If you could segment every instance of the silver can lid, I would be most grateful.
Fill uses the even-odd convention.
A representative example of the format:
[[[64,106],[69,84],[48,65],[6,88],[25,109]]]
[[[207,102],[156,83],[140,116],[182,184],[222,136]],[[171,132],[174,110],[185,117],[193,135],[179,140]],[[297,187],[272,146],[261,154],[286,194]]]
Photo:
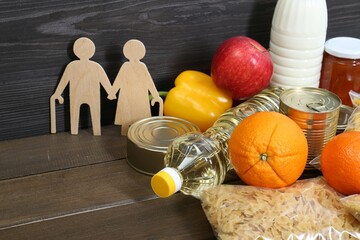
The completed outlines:
[[[284,91],[280,96],[281,102],[290,108],[300,111],[308,113],[314,112],[315,113],[319,112],[324,113],[336,111],[341,105],[341,101],[339,97],[335,94],[327,90],[319,88],[307,87],[301,87],[297,88],[290,88]]]
[[[194,124],[184,119],[168,116],[157,116],[140,120],[132,124],[129,128],[127,136],[127,160],[130,166],[142,173],[152,175],[164,168],[164,157],[168,147],[174,139],[186,133],[195,132],[200,132],[200,129]]]

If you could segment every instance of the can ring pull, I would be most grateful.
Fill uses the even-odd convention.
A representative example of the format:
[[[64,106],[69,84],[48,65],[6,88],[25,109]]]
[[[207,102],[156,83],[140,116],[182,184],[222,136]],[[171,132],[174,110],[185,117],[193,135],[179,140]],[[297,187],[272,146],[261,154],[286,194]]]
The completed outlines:
[[[306,104],[307,108],[308,108],[317,112],[321,112],[329,110],[323,103],[319,102],[315,103],[310,103]]]

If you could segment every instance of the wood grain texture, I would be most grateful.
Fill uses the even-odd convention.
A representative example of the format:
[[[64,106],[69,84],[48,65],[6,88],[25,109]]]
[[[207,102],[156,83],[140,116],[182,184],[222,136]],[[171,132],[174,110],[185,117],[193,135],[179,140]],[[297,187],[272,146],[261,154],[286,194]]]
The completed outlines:
[[[225,39],[235,35],[247,35],[257,40],[267,48],[269,42],[271,21],[276,0],[247,0],[233,1],[211,0],[190,0],[170,1],[158,0],[142,1],[136,0],[126,1],[122,0],[108,1],[79,1],[59,0],[43,1],[0,1],[0,140],[4,140],[50,133],[49,98],[54,92],[65,66],[71,61],[76,59],[71,50],[74,41],[80,37],[88,37],[96,44],[96,51],[93,60],[99,63],[105,70],[112,83],[121,65],[125,60],[122,54],[122,48],[126,41],[133,38],[141,40],[147,48],[147,54],[143,60],[154,80],[159,91],[166,90],[171,87],[177,74],[186,69],[193,69],[209,73],[211,58],[217,46]],[[360,15],[360,2],[356,0],[347,0],[341,1],[327,0],[329,16],[328,37],[345,36],[360,37],[360,28],[358,22]],[[116,102],[107,100],[105,91],[102,90],[101,116],[103,125],[113,124],[116,106]],[[58,132],[70,130],[69,117],[68,93],[64,93],[65,105],[57,106]],[[81,127],[86,128],[91,125],[88,110],[85,106],[82,110]]]
[[[25,176],[58,170],[88,165],[96,163],[107,162],[126,158],[126,137],[121,137],[119,126],[106,126],[102,128],[102,136],[93,136],[91,129],[85,130],[81,130],[78,135],[74,136],[67,132],[59,133],[55,135],[43,135],[35,137],[23,138],[12,140],[0,141],[0,180]]]
[[[88,212],[130,204],[135,202],[158,198],[152,191],[150,185],[150,177],[139,173],[135,171],[123,160],[115,161],[74,168],[19,178],[12,179],[0,182],[0,192],[1,196],[0,207],[0,229],[21,225],[30,224],[50,219],[79,214],[83,212]]]
[[[0,230],[0,239],[23,240],[24,238],[34,240],[46,239],[61,240],[65,239],[70,240],[83,240],[96,239],[100,240],[123,239],[165,239],[179,239],[205,240],[216,239],[201,207],[200,201],[194,198],[180,194],[177,194],[170,199],[147,199],[139,200],[131,204],[104,209],[98,211],[84,212],[81,214],[57,218],[41,221],[31,224]]]
[[[139,173],[130,168],[125,160],[114,161],[67,169],[46,173],[0,181],[0,239],[103,239],[170,239],[213,239],[213,233],[200,204],[199,200],[179,193],[168,199],[159,199],[152,191],[150,185],[150,177]]]
[[[10,140],[0,142],[0,239],[12,240],[63,239],[102,239],[106,240],[119,239],[215,239],[210,225],[201,207],[201,202],[193,197],[178,193],[167,199],[158,198],[152,191],[150,185],[150,176],[144,175],[137,172],[126,163],[126,138],[121,136],[118,128],[113,126],[103,127],[103,135],[99,137],[93,136],[91,130],[81,130],[77,136],[73,136],[69,133],[64,133]],[[226,179],[226,184],[243,184],[239,179],[234,171],[230,171]],[[312,176],[307,175],[303,178]]]
[[[26,162],[25,166],[19,168],[17,175],[0,180],[0,239],[33,239],[133,239],[186,239],[214,239],[214,235],[203,211],[199,200],[179,193],[167,199],[160,199],[152,191],[150,185],[150,176],[140,174],[130,167],[121,153],[126,152],[126,144],[114,144],[111,148],[107,147],[111,141],[123,142],[119,131],[114,135],[114,126],[105,127],[104,135],[100,137],[93,136],[90,130],[81,130],[78,136],[73,136],[68,133],[41,136],[0,142],[5,144],[0,147],[10,153],[17,146],[24,146],[32,143],[38,147],[33,148],[29,145],[26,149],[10,155],[14,157],[20,156],[16,163]],[[46,160],[40,152],[49,152],[48,145],[54,146],[62,140],[60,150],[64,150],[66,154],[55,154],[50,150],[51,159]],[[13,166],[11,161],[5,161],[0,168],[11,169]],[[28,173],[23,167],[31,169]],[[120,155],[112,155],[117,151]],[[28,162],[26,156],[30,159],[36,157]],[[29,175],[20,176],[25,173]]]

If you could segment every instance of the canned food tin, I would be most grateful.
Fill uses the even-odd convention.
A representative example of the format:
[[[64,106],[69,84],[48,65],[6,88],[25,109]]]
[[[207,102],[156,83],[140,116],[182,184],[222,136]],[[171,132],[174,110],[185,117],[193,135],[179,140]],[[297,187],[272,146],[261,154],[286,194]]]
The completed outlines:
[[[348,121],[354,109],[354,108],[351,107],[346,105],[341,105],[340,109],[338,122],[337,129],[337,134],[339,134],[343,132],[346,128],[348,123]]]
[[[279,111],[294,120],[300,127],[303,131],[307,139],[308,145],[308,163],[314,158],[320,155],[325,144],[336,135],[339,113],[341,102],[340,98],[336,95],[324,89],[307,87],[303,87],[299,88],[291,88],[284,91],[280,96],[280,107]],[[307,164],[307,168],[313,168],[308,164]]]
[[[200,132],[200,129],[192,123],[186,120],[174,117],[166,116],[157,116],[140,120],[132,124],[129,128],[127,136],[127,160],[130,166],[141,173],[152,175],[164,168],[164,158],[167,148],[174,139],[183,134],[191,132]]]

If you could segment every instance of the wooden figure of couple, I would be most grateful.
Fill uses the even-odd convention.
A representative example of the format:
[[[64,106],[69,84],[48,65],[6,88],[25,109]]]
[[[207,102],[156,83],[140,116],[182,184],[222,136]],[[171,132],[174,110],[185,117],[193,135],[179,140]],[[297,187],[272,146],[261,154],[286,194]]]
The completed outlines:
[[[151,110],[149,96],[149,91],[152,96],[151,105],[154,105],[157,101],[159,104],[159,114],[161,117],[163,110],[163,101],[159,95],[151,76],[145,64],[140,61],[145,55],[146,49],[141,41],[133,39],[126,42],[123,48],[123,54],[129,60],[122,65],[116,77],[112,86],[103,68],[97,63],[89,59],[95,54],[95,45],[90,39],[83,37],[76,40],[73,47],[73,51],[79,59],[71,62],[67,65],[56,89],[50,100],[51,133],[56,133],[56,120],[55,105],[56,99],[61,104],[65,101],[61,95],[69,83],[70,120],[71,134],[78,135],[78,129],[80,109],[82,104],[87,104],[90,110],[93,132],[93,134],[97,136],[101,135],[101,126],[100,119],[101,115],[100,106],[100,85],[102,85],[107,93],[109,100],[116,99],[116,94],[119,90],[119,94],[114,124],[121,125],[121,135],[126,135],[130,125],[136,121],[144,118],[151,117]]]

